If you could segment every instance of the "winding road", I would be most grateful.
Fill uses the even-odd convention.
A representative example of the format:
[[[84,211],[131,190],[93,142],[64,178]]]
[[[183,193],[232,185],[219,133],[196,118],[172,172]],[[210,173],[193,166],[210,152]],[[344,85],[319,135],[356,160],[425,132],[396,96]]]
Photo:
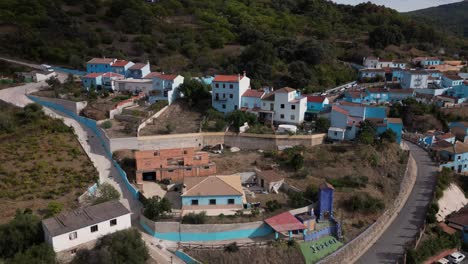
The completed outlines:
[[[422,226],[425,219],[427,207],[432,200],[437,170],[438,169],[425,151],[416,145],[408,142],[408,145],[418,167],[417,179],[413,189],[406,203],[396,218],[382,235],[356,263],[363,264],[388,263],[403,263],[403,259],[406,243],[413,241],[418,231]]]

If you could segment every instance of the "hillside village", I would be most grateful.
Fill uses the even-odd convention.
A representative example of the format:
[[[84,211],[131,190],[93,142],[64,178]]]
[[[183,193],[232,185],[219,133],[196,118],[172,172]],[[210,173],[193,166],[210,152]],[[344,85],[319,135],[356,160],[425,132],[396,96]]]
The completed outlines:
[[[341,70],[335,75],[351,77],[325,82],[316,76],[311,89],[312,78],[301,76],[313,64],[309,60],[303,68],[275,62],[275,76],[266,74],[265,68],[250,65],[237,69],[204,65],[211,70],[190,72],[151,63],[159,60],[142,56],[104,56],[98,52],[86,55],[87,63],[72,67],[35,63],[13,58],[0,57],[0,136],[2,148],[0,171],[0,263],[87,263],[271,263],[468,263],[468,152],[468,63],[464,57],[440,51],[413,56],[408,54],[381,58],[386,53],[370,42],[376,51],[367,49],[361,63],[333,60],[330,67]],[[157,8],[158,1],[145,1],[146,6]],[[376,28],[368,41],[380,33]],[[256,52],[264,52],[264,42]],[[313,65],[314,74],[321,71]]]

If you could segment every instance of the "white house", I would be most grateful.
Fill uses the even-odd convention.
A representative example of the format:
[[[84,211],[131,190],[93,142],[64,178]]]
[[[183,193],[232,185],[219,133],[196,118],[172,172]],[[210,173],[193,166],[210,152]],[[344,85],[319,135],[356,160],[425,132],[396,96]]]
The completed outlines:
[[[116,80],[114,83],[115,90],[120,92],[127,91],[139,94],[140,92],[144,92],[145,94],[149,95],[152,89],[153,83],[151,79],[136,79],[130,78],[128,79]]]
[[[368,56],[370,57],[364,57],[363,60],[363,64],[364,68],[369,69],[373,69],[392,68],[396,68],[405,69],[407,65],[406,61],[401,60],[397,60],[381,59],[378,57]]]
[[[377,57],[370,56],[368,57],[364,57],[363,60],[363,65],[364,67],[369,69],[372,68],[377,68],[379,60],[379,58]]]
[[[273,92],[265,96],[262,100],[261,109],[259,112],[259,119],[267,120],[279,123],[297,124],[301,124],[304,120],[304,116],[307,109],[307,98],[300,95],[294,88],[284,87]]]
[[[55,252],[62,252],[68,250],[73,254],[79,246],[93,241],[105,235],[129,228],[131,227],[131,222],[130,211],[126,208],[118,201],[107,202],[84,208],[62,213],[56,216],[42,220],[42,224],[46,243],[50,244],[53,248]]]
[[[241,108],[241,98],[244,93],[250,88],[250,80],[245,73],[242,75],[216,75],[211,84],[212,86],[212,106],[217,110],[226,114]]]
[[[108,72],[101,75],[102,81],[102,86],[110,90],[115,90],[115,81],[125,79],[125,77],[124,75],[112,72]]]
[[[427,71],[423,70],[413,70],[409,71],[403,71],[402,76],[400,84],[402,88],[406,89],[410,88],[415,89],[424,89],[428,88],[429,73]]]
[[[157,72],[153,72],[143,77],[146,79],[152,79],[152,83],[151,100],[158,101],[162,101],[166,100],[170,104],[176,99],[180,97],[179,87],[184,81],[184,77],[180,75],[159,73]]]

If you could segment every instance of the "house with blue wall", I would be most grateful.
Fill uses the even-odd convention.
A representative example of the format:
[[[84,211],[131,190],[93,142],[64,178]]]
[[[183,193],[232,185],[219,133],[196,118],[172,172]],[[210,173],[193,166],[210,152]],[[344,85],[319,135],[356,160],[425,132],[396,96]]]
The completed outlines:
[[[101,75],[102,81],[102,85],[105,89],[113,91],[116,89],[115,85],[115,81],[125,79],[125,77],[124,75],[112,72],[108,72]]]
[[[87,90],[88,90],[92,87],[97,90],[100,90],[102,87],[102,73],[89,73],[86,75],[81,77],[83,87]]]
[[[359,80],[363,81],[367,81],[377,79],[385,80],[385,75],[386,73],[384,69],[363,69],[359,71]]]
[[[101,73],[112,72],[112,65],[115,63],[116,59],[114,58],[94,58],[87,62],[86,69],[87,73]]]
[[[393,102],[399,102],[408,98],[413,97],[415,96],[415,92],[414,89],[390,89],[388,90],[389,94],[389,102],[395,103]]]
[[[439,58],[435,57],[417,57],[412,60],[413,64],[418,65],[422,67],[428,67],[442,64],[442,62]]]
[[[229,176],[219,176],[197,177],[184,177],[184,187],[181,197],[183,214],[191,212],[197,212],[206,211],[207,215],[215,215],[219,214],[222,208],[225,215],[230,211],[234,214],[238,210],[243,209],[243,204],[247,202],[242,188],[240,175],[231,175]]]
[[[440,169],[445,167],[457,172],[460,173],[468,172],[468,144],[460,141],[456,141],[455,144],[445,148],[438,149],[437,153],[437,157],[440,163]]]
[[[329,100],[327,97],[323,96],[317,96],[307,95],[307,112],[311,112],[316,113],[323,111],[329,104]]]
[[[168,101],[168,104],[172,104],[177,98],[181,97],[181,92],[180,94],[179,87],[184,83],[184,77],[180,75],[174,74],[167,74],[155,72],[152,72],[143,77],[146,79],[152,79],[152,90],[150,94],[149,99],[150,103],[153,103],[157,101]]]
[[[387,118],[386,115],[387,107],[375,107],[344,102],[332,105],[331,120],[331,125],[328,132],[328,138],[339,141],[346,140],[354,140],[356,137],[359,130],[359,123],[368,119],[372,121],[377,125],[377,134],[382,134],[388,129],[394,131],[397,137],[397,142],[400,143],[401,139],[403,125],[401,119],[397,118]]]
[[[126,74],[128,78],[133,78],[138,79],[142,78],[147,75],[151,72],[150,68],[150,65],[149,60],[146,64],[144,63],[137,63],[129,67]]]
[[[373,103],[377,104],[381,103],[385,103],[389,101],[389,93],[387,89],[379,88],[366,88],[365,93],[366,91],[367,96],[366,97],[366,103]]]
[[[212,106],[218,111],[222,112],[226,114],[241,108],[242,100],[242,96],[250,87],[250,80],[245,73],[242,75],[216,75],[211,84],[212,88]]]
[[[442,81],[441,83],[443,87],[448,88],[459,86],[461,86],[462,85],[464,80],[461,77],[456,74],[444,74],[442,77]]]
[[[134,65],[134,63],[130,61],[122,60],[117,60],[111,65],[112,71],[112,72],[123,75],[123,76],[127,77],[127,73],[129,68]]]
[[[248,89],[241,97],[241,109],[244,110],[250,111],[254,113],[255,113],[260,109],[261,109],[262,102],[262,98],[267,94],[264,90],[260,90]]]
[[[468,142],[468,122],[464,121],[457,121],[455,122],[450,122],[448,126],[449,126],[450,132],[455,135],[457,140],[464,142]]]
[[[363,103],[366,101],[367,93],[363,91],[347,91],[344,93],[344,97],[343,100],[348,102],[355,103],[359,103],[357,104]]]

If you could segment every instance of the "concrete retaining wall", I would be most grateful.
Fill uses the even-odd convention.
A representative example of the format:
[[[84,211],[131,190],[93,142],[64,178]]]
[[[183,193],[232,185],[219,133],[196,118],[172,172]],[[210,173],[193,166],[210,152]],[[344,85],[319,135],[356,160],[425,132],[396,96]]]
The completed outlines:
[[[141,123],[138,127],[137,132],[137,134],[138,136],[141,130],[142,129],[146,127],[146,125],[152,122],[153,122],[154,119],[159,117],[169,106],[170,105],[167,105],[150,117]]]
[[[274,231],[262,221],[257,222],[233,224],[214,224],[196,225],[180,224],[177,222],[155,222],[148,219],[142,215],[140,215],[140,224],[147,232],[155,237],[166,240],[186,242],[193,241],[216,241],[223,240],[240,239],[265,236],[273,233]]]
[[[347,263],[354,263],[378,240],[395,218],[406,202],[414,186],[417,175],[417,167],[416,162],[410,153],[405,175],[400,184],[400,191],[393,204],[370,226],[362,233],[351,241],[335,252],[319,262],[320,264]]]
[[[42,97],[31,95],[27,95],[31,97],[40,99],[41,101],[48,102],[60,105],[64,107],[66,109],[76,114],[79,114],[81,110],[85,108],[87,106],[87,102],[85,101],[77,102],[73,102],[73,101],[56,98]]]

